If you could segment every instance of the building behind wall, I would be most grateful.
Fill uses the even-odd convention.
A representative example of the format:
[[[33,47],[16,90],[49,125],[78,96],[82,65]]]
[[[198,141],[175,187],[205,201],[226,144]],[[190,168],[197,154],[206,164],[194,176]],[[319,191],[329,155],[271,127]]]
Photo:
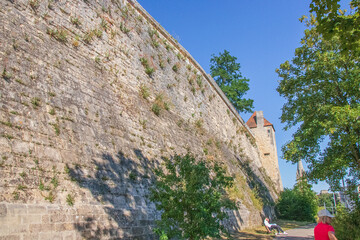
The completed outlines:
[[[283,187],[280,174],[278,162],[278,158],[277,151],[274,126],[269,121],[264,118],[263,111],[255,111],[246,123],[254,134],[256,141],[260,151],[262,163],[267,173],[273,182],[276,183],[277,190],[279,191],[283,190]]]

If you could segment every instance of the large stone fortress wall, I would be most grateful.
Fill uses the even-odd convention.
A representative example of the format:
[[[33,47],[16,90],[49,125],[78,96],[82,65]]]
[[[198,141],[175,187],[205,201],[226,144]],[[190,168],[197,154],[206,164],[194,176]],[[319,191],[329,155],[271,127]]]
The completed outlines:
[[[151,230],[159,214],[146,197],[153,178],[151,169],[160,165],[162,157],[169,157],[189,151],[209,161],[220,161],[236,179],[236,184],[229,194],[239,202],[239,211],[233,212],[227,227],[237,229],[260,224],[262,213],[271,214],[271,204],[277,197],[275,187],[263,170],[258,148],[251,132],[212,80],[186,51],[134,1],[54,0],[1,0],[0,5],[0,177],[0,239],[149,239],[153,237]]]

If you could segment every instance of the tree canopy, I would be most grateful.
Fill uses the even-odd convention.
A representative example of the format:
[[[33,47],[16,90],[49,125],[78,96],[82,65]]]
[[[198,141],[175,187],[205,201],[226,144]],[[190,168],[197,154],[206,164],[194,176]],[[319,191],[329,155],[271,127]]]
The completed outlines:
[[[233,183],[233,178],[226,175],[224,169],[216,163],[212,165],[202,160],[198,161],[190,154],[183,156],[175,155],[173,159],[164,159],[164,163],[165,169],[158,168],[154,171],[157,178],[155,185],[151,190],[150,199],[155,203],[157,210],[162,211],[161,220],[157,222],[157,228],[155,232],[165,239],[169,238],[186,239],[203,239],[207,237],[220,237],[220,233],[227,233],[226,229],[221,225],[221,221],[228,217],[226,210],[231,209],[236,209],[236,204],[226,196],[225,188],[231,187]]]
[[[279,217],[284,219],[302,221],[313,221],[318,209],[318,203],[316,193],[312,190],[312,186],[304,180],[298,182],[293,189],[289,189],[285,188],[283,192],[281,192],[280,196],[276,205],[276,209]]]
[[[325,194],[320,194],[318,197],[318,205],[319,207],[323,207],[325,206],[331,213],[335,214],[335,205],[339,203],[339,202],[336,198],[336,196],[334,200],[334,195],[332,193],[329,193]]]
[[[315,16],[311,16],[306,23],[309,28],[305,30],[305,35],[301,41],[301,46],[295,50],[295,56],[291,62],[287,61],[280,65],[280,68],[276,70],[281,80],[277,90],[287,101],[283,106],[281,119],[286,125],[285,129],[296,127],[297,131],[293,135],[292,140],[285,144],[282,149],[284,158],[295,163],[302,158],[310,165],[308,175],[311,181],[326,180],[334,190],[339,190],[341,180],[344,176],[353,187],[359,182],[360,170],[360,152],[359,148],[360,140],[360,68],[359,56],[353,54],[342,54],[342,40],[340,36],[334,35],[330,38],[324,38],[323,34],[318,30]]]
[[[224,93],[233,105],[237,111],[242,112],[253,112],[253,100],[243,98],[246,93],[249,89],[249,79],[242,77],[240,70],[240,63],[236,62],[237,58],[233,56],[225,49],[224,52],[219,54],[219,56],[212,55],[210,62],[210,71],[211,75],[214,79],[220,88]]]
[[[360,56],[360,0],[351,0],[349,5],[342,9],[340,4],[341,0],[312,0],[310,6],[311,12],[316,15],[316,19],[318,23],[316,27],[318,32],[322,34],[324,38],[328,40],[334,37],[338,38],[340,49],[343,53],[348,54],[354,54]]]

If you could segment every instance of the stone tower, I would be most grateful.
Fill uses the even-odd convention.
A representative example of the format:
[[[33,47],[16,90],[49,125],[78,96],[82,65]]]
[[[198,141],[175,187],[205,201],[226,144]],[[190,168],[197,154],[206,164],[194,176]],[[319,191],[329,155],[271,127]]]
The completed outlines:
[[[280,174],[278,162],[277,147],[276,149],[275,131],[274,126],[269,121],[264,118],[263,111],[255,111],[246,123],[249,127],[253,133],[256,139],[256,141],[260,151],[262,164],[266,171],[268,175],[271,179],[276,185],[277,190],[283,190],[283,187]]]
[[[302,161],[300,159],[297,164],[296,180],[298,181],[300,179],[305,175],[305,171],[303,167]]]

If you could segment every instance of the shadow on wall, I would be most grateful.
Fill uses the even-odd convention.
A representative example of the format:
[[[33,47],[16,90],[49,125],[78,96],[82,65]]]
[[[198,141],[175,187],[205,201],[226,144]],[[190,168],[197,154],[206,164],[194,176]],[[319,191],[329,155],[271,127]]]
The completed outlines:
[[[274,207],[275,205],[275,201],[271,194],[269,190],[272,186],[267,186],[265,179],[261,179],[254,171],[258,170],[251,166],[250,162],[247,158],[243,159],[236,157],[238,166],[243,172],[245,174],[246,182],[252,192],[252,196],[250,196],[252,201],[257,201],[257,203],[253,203],[254,207],[261,211],[260,214],[261,220],[251,214],[250,212],[250,216],[247,209],[244,209],[249,218],[244,217],[242,218],[240,215],[243,209],[240,204],[239,211],[236,211],[230,214],[230,219],[226,223],[229,229],[234,233],[241,230],[241,226],[244,226],[244,218],[252,224],[257,225],[262,225],[265,217],[273,218],[275,215]],[[259,170],[257,174],[262,174]]]
[[[106,238],[117,239],[154,239],[154,235],[152,231],[156,220],[160,218],[160,213],[156,211],[155,206],[147,197],[148,191],[155,179],[152,170],[160,166],[159,161],[154,159],[147,159],[139,149],[134,149],[136,160],[127,157],[120,151],[114,156],[107,153],[102,154],[101,159],[94,160],[95,170],[94,176],[78,167],[69,169],[69,174],[72,180],[78,183],[80,187],[90,190],[94,200],[91,208],[86,212],[86,216],[77,220],[75,227],[84,239],[102,239]],[[240,166],[245,172],[247,176],[247,183],[251,189],[258,191],[258,197],[262,199],[264,205],[272,205],[274,201],[260,178],[254,174],[252,169],[249,164],[238,159]],[[241,215],[241,211],[228,211],[229,219],[224,222],[229,230],[234,231],[239,231],[244,223],[244,219]],[[268,217],[270,213],[265,209],[269,207],[264,207],[263,210]]]
[[[250,188],[255,194],[262,202],[265,206],[274,206],[275,202],[269,191],[270,186],[266,186],[266,185],[262,179],[260,178],[253,172],[257,171],[251,167],[250,162],[251,161],[242,161],[238,158],[239,165],[246,175],[247,176],[246,181]],[[260,172],[259,170],[259,174],[261,174]]]
[[[77,182],[80,187],[90,190],[95,200],[92,206],[98,206],[98,208],[91,208],[84,218],[78,220],[75,227],[84,239],[102,239],[106,238],[117,239],[137,238],[142,239],[153,239],[153,234],[151,229],[154,224],[155,219],[159,218],[158,214],[155,210],[155,205],[149,202],[147,198],[148,189],[154,179],[151,169],[156,168],[160,163],[155,160],[150,160],[145,157],[140,150],[134,148],[134,152],[139,161],[134,161],[133,159],[125,157],[123,153],[119,151],[114,157],[110,154],[104,153],[98,161],[94,161],[96,171],[93,176],[78,167],[69,170],[69,174],[72,180]]]

